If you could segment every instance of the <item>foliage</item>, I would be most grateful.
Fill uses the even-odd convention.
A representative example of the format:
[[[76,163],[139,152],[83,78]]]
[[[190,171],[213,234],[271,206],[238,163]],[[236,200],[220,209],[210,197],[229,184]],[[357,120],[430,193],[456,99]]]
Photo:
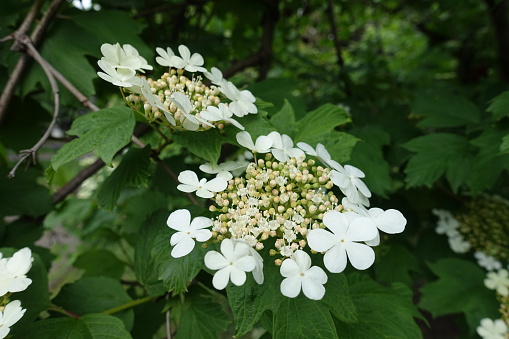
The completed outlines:
[[[92,0],[92,8],[80,9],[79,1],[61,3],[54,14],[42,19],[51,7],[49,1],[9,0],[2,4],[0,34],[7,37],[0,45],[0,85],[10,102],[0,108],[0,246],[3,259],[28,246],[35,257],[27,276],[33,281],[26,290],[0,300],[2,308],[10,300],[20,300],[26,314],[11,329],[12,338],[102,338],[163,338],[169,330],[176,338],[258,337],[269,338],[364,338],[475,337],[482,318],[509,320],[500,313],[508,298],[487,289],[485,269],[476,264],[477,252],[497,254],[491,258],[503,264],[493,272],[507,269],[505,249],[481,247],[509,237],[509,229],[494,218],[473,218],[480,199],[506,205],[508,199],[509,141],[509,61],[507,54],[509,7],[506,1],[317,1],[234,1]],[[165,225],[171,212],[183,209],[218,222],[221,214],[230,212],[217,201],[234,204],[229,186],[224,197],[207,200],[178,189],[180,173],[209,163],[214,171],[220,163],[242,159],[245,149],[237,137],[238,128],[224,120],[198,125],[196,133],[185,128],[167,82],[156,80],[174,76],[195,104],[203,99],[203,107],[238,100],[214,90],[210,80],[188,71],[178,73],[154,62],[156,47],[178,51],[181,44],[204,57],[206,70],[216,67],[239,89],[252,92],[256,114],[233,115],[254,140],[275,131],[289,136],[294,143],[323,144],[333,160],[359,168],[366,176],[361,178],[373,194],[372,205],[401,211],[407,222],[403,234],[381,234],[381,245],[375,247],[376,262],[361,272],[349,266],[341,273],[328,274],[324,297],[313,301],[302,293],[293,299],[282,295],[281,253],[271,237],[257,250],[263,260],[264,284],[259,284],[250,272],[241,287],[229,282],[224,290],[214,290],[213,271],[203,262],[207,252],[219,251],[223,233],[213,228],[213,240],[196,243],[188,255],[175,257],[170,239],[181,231]],[[145,103],[146,96],[121,86],[120,91],[97,75],[102,44],[131,44],[154,69],[144,69],[151,91],[165,109]],[[27,46],[10,50],[15,33],[35,3],[43,4],[25,33],[41,28],[41,36],[33,41],[42,58],[73,86],[59,81],[60,112],[50,137],[32,154],[30,150],[46,132],[54,113],[53,91],[47,74],[38,62],[27,62],[20,77],[14,67]],[[314,267],[327,270],[321,255],[308,249]],[[307,170],[310,175],[329,165],[320,158]],[[339,197],[343,189],[337,185],[328,191]],[[256,153],[257,163],[275,160]],[[26,162],[13,169],[22,154],[28,155]],[[215,175],[203,173],[197,175],[211,182]],[[313,221],[325,228],[318,211]],[[469,234],[479,235],[476,242],[468,243]],[[202,85],[210,92],[191,91]],[[173,125],[164,110],[177,120]],[[8,94],[9,83],[15,90]]]

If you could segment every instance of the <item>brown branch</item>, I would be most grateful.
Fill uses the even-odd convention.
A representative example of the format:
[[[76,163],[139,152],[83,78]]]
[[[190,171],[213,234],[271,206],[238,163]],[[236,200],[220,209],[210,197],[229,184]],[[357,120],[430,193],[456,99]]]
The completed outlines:
[[[336,53],[338,66],[341,68],[344,66],[344,61],[342,57],[340,40],[339,42],[337,31],[338,32],[337,24],[335,19],[333,2],[332,0],[328,0],[327,9],[327,13],[331,27],[330,28],[333,39],[334,47]]]
[[[8,105],[12,97],[15,88],[19,82],[23,73],[27,66],[30,58],[27,54],[22,54],[14,68],[8,80],[0,97],[0,124],[4,117]],[[48,9],[45,13],[39,24],[31,35],[31,41],[36,46],[39,44],[42,37],[42,34],[56,13],[57,10],[63,0],[53,0]],[[7,38],[10,40],[15,39],[14,33]]]
[[[85,168],[81,171],[72,179],[68,182],[58,191],[52,195],[53,202],[56,204],[64,200],[66,196],[70,194],[80,187],[83,182],[94,174],[102,168],[105,164],[100,158],[91,165]]]
[[[25,18],[23,22],[13,35],[22,35],[26,34],[32,25],[36,17],[39,13],[40,9],[45,1],[46,0],[36,0],[36,1]],[[10,49],[14,51],[19,51],[21,50],[19,42],[16,39]]]
[[[22,163],[28,158],[31,157],[34,164],[35,164],[35,154],[48,138],[55,124],[59,114],[59,92],[58,85],[50,69],[48,68],[47,63],[40,55],[31,42],[30,38],[26,35],[22,35],[17,38],[18,43],[26,47],[29,54],[40,64],[50,83],[54,97],[54,110],[53,117],[46,131],[37,143],[32,148],[21,151],[21,157],[9,173],[7,177],[13,178],[18,167]]]

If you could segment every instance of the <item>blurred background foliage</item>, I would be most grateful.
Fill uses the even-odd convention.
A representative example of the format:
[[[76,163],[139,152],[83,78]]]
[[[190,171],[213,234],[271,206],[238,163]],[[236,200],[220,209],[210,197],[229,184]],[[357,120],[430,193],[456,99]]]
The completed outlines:
[[[444,237],[435,234],[431,208],[466,209],[472,197],[495,194],[508,199],[509,101],[509,13],[508,0],[359,0],[355,1],[339,0],[94,0],[90,3],[62,1],[37,45],[43,57],[75,85],[99,107],[110,107],[121,103],[121,95],[96,75],[101,43],[130,43],[153,65],[156,47],[176,49],[181,43],[204,56],[206,68],[217,67],[239,87],[246,85],[258,98],[275,105],[268,108],[269,118],[281,109],[286,99],[292,105],[297,121],[306,113],[326,103],[340,105],[350,114],[353,123],[338,128],[359,138],[348,162],[366,172],[366,182],[375,195],[373,206],[399,208],[409,221],[406,232],[394,238],[380,254],[380,267],[372,273],[382,282],[404,282],[416,291],[437,277],[439,269],[425,264],[448,257],[471,260],[471,255],[457,255],[450,250]],[[49,229],[59,223],[80,239],[90,237],[100,244],[120,242],[110,263],[127,262],[139,228],[149,215],[161,207],[177,208],[184,200],[167,200],[165,196],[176,192],[172,182],[162,184],[164,175],[157,170],[143,189],[124,188],[115,213],[98,208],[94,193],[88,201],[71,196],[62,202],[53,195],[91,162],[87,160],[63,166],[49,188],[43,178],[49,159],[60,146],[69,140],[64,134],[74,119],[89,112],[62,87],[59,128],[38,155],[39,164],[26,173],[20,169],[14,179],[5,178],[20,150],[29,148],[40,138],[51,118],[53,102],[48,81],[37,64],[29,63],[8,105],[0,117],[0,215],[20,217],[28,242],[36,239],[42,224]],[[427,294],[423,309],[434,315],[435,319],[428,315],[431,327],[422,324],[423,333],[430,337],[472,336],[466,325],[469,315],[451,317],[436,310],[438,300]],[[17,29],[34,2],[25,0],[3,0],[0,15],[0,36],[6,36]],[[0,43],[0,88],[4,88],[21,53],[10,50],[11,41]],[[22,245],[23,241],[4,222],[0,221],[3,242],[10,246]],[[83,251],[75,267],[85,268],[95,257],[109,254]],[[177,172],[184,166],[175,160],[181,149],[170,147],[165,160]],[[107,169],[102,169],[89,186],[93,192],[108,175]],[[50,255],[41,249],[41,256],[49,266]],[[52,2],[40,0],[43,13]],[[156,65],[152,74],[161,74],[164,68]],[[395,265],[400,269],[393,275],[386,273]],[[149,133],[143,137],[147,143],[155,137]],[[450,312],[467,312],[460,305]],[[123,271],[108,272],[118,278]],[[126,219],[128,227],[120,228]]]

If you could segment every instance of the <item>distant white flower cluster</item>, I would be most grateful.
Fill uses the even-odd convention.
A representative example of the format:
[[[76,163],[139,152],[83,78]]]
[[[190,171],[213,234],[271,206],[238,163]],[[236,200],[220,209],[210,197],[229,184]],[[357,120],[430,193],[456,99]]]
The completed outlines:
[[[14,253],[13,257],[7,258],[3,258],[3,256],[0,252],[0,296],[4,296],[3,300],[6,300],[5,296],[10,296],[11,293],[24,291],[33,281],[26,276],[31,267],[33,260],[30,248],[24,248]],[[13,300],[0,307],[0,338],[4,338],[10,333],[10,327],[22,318],[26,310],[21,307],[21,302],[18,300]]]
[[[158,122],[170,128],[175,129],[194,131],[203,130],[216,127],[223,128],[225,124],[230,124],[244,131],[244,126],[233,117],[242,117],[248,114],[256,114],[258,110],[254,103],[256,99],[249,90],[240,90],[231,82],[224,79],[221,71],[213,66],[210,73],[203,67],[204,61],[203,57],[197,53],[191,54],[190,50],[184,44],[178,47],[179,56],[175,54],[171,48],[164,49],[159,47],[156,50],[159,55],[155,60],[159,65],[169,67],[169,72],[165,73],[160,79],[154,80],[138,75],[137,72],[142,72],[153,69],[133,46],[126,44],[122,46],[118,43],[112,45],[106,43],[101,46],[102,57],[98,64],[102,71],[97,73],[102,79],[122,88],[129,94],[125,99],[133,108],[141,113],[151,122]],[[212,83],[211,87],[203,85],[201,76],[194,74],[198,72],[203,73]],[[193,74],[191,78],[184,76],[184,71]],[[221,93],[225,98],[218,98]],[[224,102],[227,98],[231,102]]]
[[[238,144],[252,152],[255,160],[247,165],[232,161],[214,166],[206,164],[199,167],[203,172],[217,175],[212,180],[202,179],[195,172],[187,170],[180,173],[178,189],[186,193],[196,192],[196,196],[212,199],[211,211],[221,213],[214,219],[196,217],[192,222],[190,212],[186,210],[173,211],[168,219],[168,226],[177,231],[171,238],[172,256],[178,258],[190,253],[195,248],[195,242],[220,243],[220,252],[210,250],[205,256],[205,266],[215,272],[212,282],[215,288],[224,289],[230,280],[236,286],[243,285],[247,278],[247,273],[251,272],[255,281],[261,285],[264,281],[263,260],[258,251],[265,249],[265,239],[276,238],[274,247],[269,251],[284,278],[280,286],[282,294],[292,298],[303,292],[308,298],[316,300],[323,298],[328,277],[325,271],[318,266],[313,266],[310,253],[322,253],[325,268],[332,273],[342,273],[349,262],[356,269],[365,270],[375,262],[375,253],[371,247],[380,244],[380,232],[391,234],[403,232],[407,221],[399,211],[392,209],[369,208],[371,193],[362,180],[364,173],[351,165],[343,166],[333,160],[326,148],[320,143],[314,147],[304,143],[298,143],[296,148],[290,136],[275,131],[255,139],[245,130],[236,135]],[[235,177],[231,172],[243,166],[245,174]],[[210,78],[217,82],[220,78],[217,70],[212,70]],[[341,202],[332,191],[334,187],[344,195]]]
[[[433,209],[432,212],[439,219],[435,230],[437,234],[443,234],[447,235],[448,239],[449,245],[454,252],[459,253],[465,253],[469,251],[471,247],[470,243],[464,238],[458,230],[460,226],[459,222],[449,211],[437,209]]]

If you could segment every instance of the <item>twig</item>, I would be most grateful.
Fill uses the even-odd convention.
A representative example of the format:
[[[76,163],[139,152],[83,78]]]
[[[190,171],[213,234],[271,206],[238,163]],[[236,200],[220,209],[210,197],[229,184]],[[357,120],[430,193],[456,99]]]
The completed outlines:
[[[170,311],[169,308],[166,312],[166,331],[167,339],[171,339],[171,324]]]
[[[341,45],[337,34],[338,28],[337,30],[337,25],[334,14],[334,7],[333,2],[332,0],[328,0],[327,11],[330,23],[330,28],[333,39],[335,52],[336,52],[337,62],[338,65],[341,69],[344,65],[344,61],[342,57],[341,50]]]
[[[20,80],[23,73],[30,59],[29,55],[23,54],[19,59],[14,68],[6,84],[0,97],[0,123],[4,117],[7,107],[12,97],[15,88]],[[34,45],[38,45],[42,37],[42,34],[55,14],[63,0],[53,0],[41,20],[39,24],[31,35],[31,40]],[[14,34],[12,34],[5,40],[10,40],[15,39]]]
[[[22,163],[28,158],[32,156],[32,163],[36,163],[35,155],[38,150],[45,142],[48,138],[55,124],[59,114],[59,92],[58,85],[51,71],[47,66],[47,62],[43,59],[35,48],[27,35],[22,35],[17,38],[20,43],[28,48],[28,52],[39,64],[41,66],[49,81],[51,86],[54,98],[54,110],[53,117],[46,131],[37,143],[30,149],[19,151],[22,155],[16,164],[8,174],[8,178],[13,178],[18,167]]]
[[[25,18],[23,22],[13,35],[19,35],[26,34],[32,25],[36,17],[39,13],[40,9],[45,1],[46,0],[36,0],[36,1]],[[14,51],[20,51],[20,45],[19,43],[16,39],[10,49]]]
[[[100,159],[98,159],[91,165],[85,168],[81,171],[72,179],[68,182],[58,191],[52,195],[53,202],[56,204],[64,200],[66,196],[73,192],[80,187],[83,182],[88,178],[94,174],[106,164]]]

